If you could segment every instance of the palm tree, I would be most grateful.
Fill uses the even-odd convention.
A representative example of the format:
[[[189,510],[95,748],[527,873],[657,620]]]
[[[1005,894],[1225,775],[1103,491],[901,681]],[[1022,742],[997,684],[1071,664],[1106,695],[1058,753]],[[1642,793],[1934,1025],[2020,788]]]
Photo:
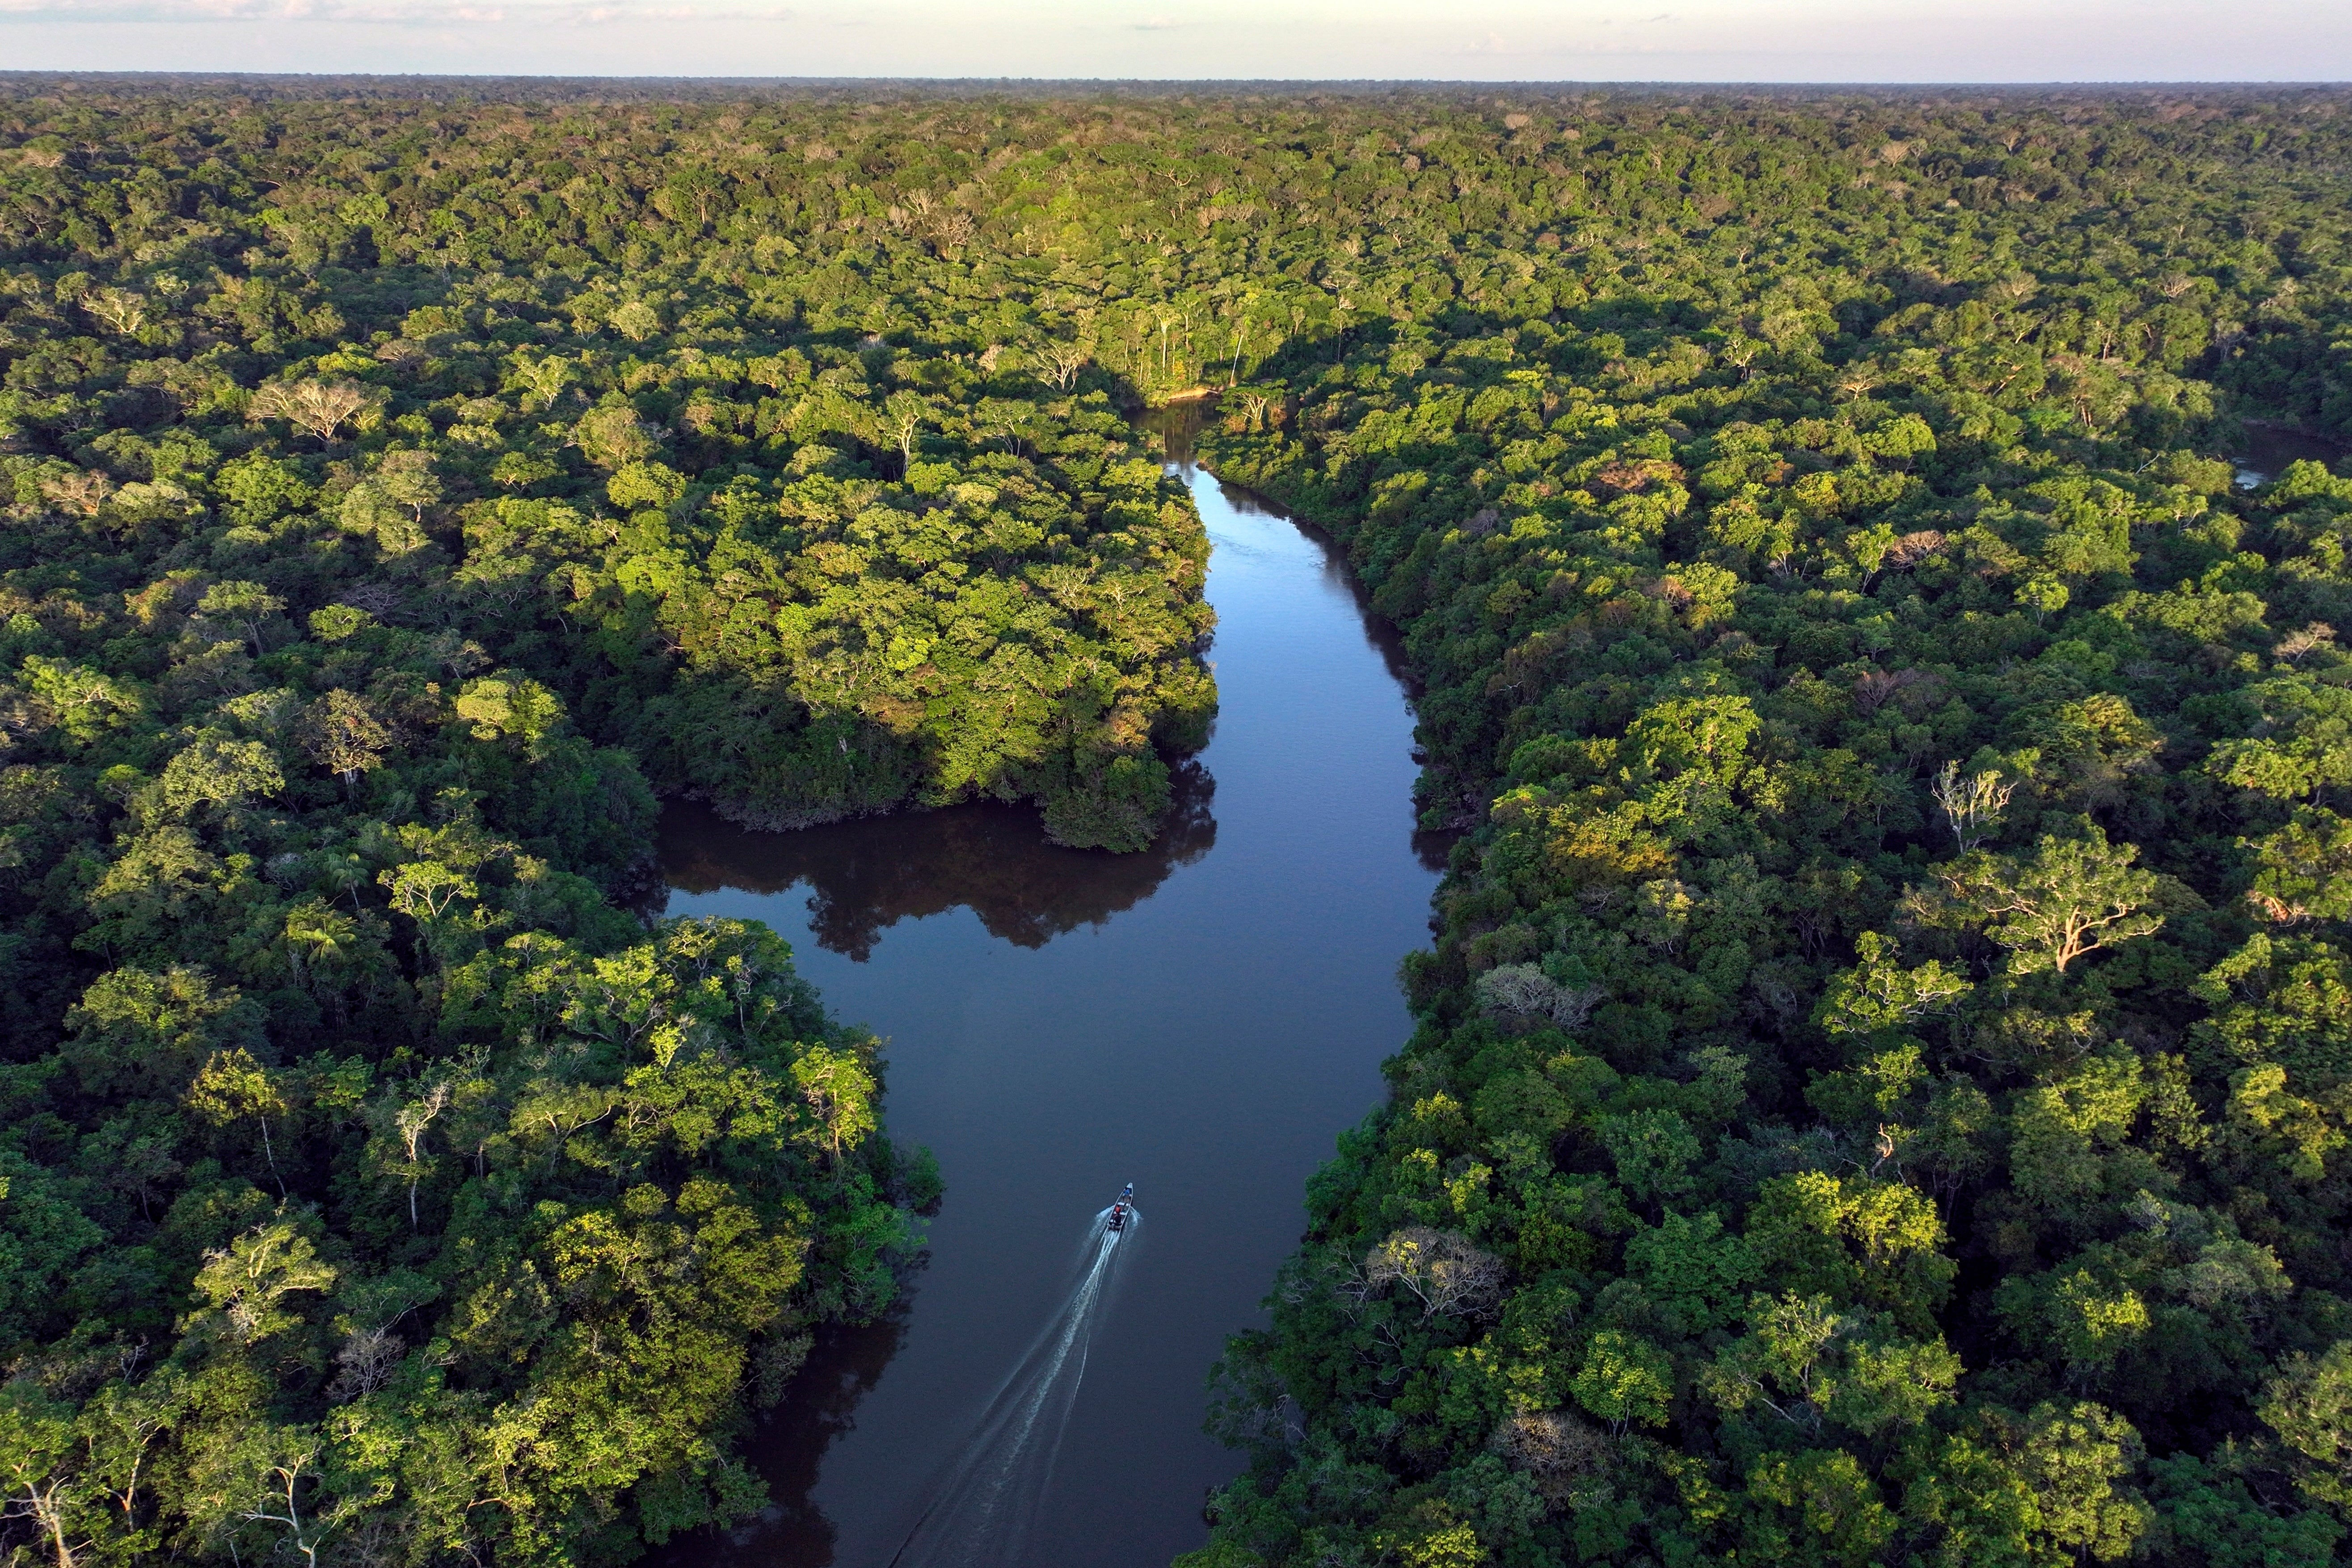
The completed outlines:
[[[297,980],[316,996],[316,969],[320,964],[341,964],[360,934],[356,921],[319,900],[310,900],[288,911],[283,928],[289,965]]]

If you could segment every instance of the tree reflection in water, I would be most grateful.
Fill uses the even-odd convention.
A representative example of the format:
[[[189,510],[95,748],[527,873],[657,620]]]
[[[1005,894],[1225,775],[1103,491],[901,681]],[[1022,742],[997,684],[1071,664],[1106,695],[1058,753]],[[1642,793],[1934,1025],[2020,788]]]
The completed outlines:
[[[720,1536],[703,1531],[688,1531],[646,1558],[648,1568],[722,1568],[733,1563],[759,1568],[828,1568],[835,1563],[837,1530],[812,1497],[825,1450],[855,1426],[855,1412],[900,1348],[911,1303],[911,1279],[890,1311],[874,1322],[854,1326],[835,1325],[818,1330],[808,1359],[790,1381],[777,1407],[782,1416],[762,1421],[760,1437],[743,1446],[772,1499],[759,1515]]]
[[[1045,841],[1034,807],[984,802],[845,822],[780,833],[738,827],[700,805],[674,802],[662,816],[659,856],[663,878],[672,889],[701,894],[729,888],[772,895],[807,882],[812,929],[819,946],[866,962],[883,931],[900,921],[969,906],[992,935],[1019,946],[1034,949],[1082,924],[1098,924],[1148,899],[1177,867],[1199,860],[1213,846],[1213,779],[1195,762],[1175,769],[1175,804],[1159,838],[1144,852],[1124,856],[1062,847]]]

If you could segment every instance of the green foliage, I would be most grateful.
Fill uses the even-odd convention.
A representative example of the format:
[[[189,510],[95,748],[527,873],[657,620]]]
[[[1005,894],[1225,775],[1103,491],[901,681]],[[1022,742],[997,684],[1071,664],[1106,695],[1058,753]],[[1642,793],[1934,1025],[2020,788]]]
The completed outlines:
[[[1255,1447],[1202,1565],[1331,1563],[2322,1561],[2343,1539],[2348,1037],[2349,480],[2307,460],[2240,492],[2241,414],[2351,435],[2340,93],[1334,96],[1070,99],[392,94],[224,98],[109,87],[17,103],[0,174],[0,659],[4,1270],[10,1547],[130,1557],[598,1561],[756,1503],[726,1448],[748,1377],[815,1322],[877,1310],[937,1172],[882,1141],[873,1046],[830,1026],[763,932],[723,924],[646,927],[622,910],[658,788],[775,826],[982,796],[1033,800],[1066,843],[1139,847],[1213,717],[1200,523],[1123,416],[1189,388],[1230,389],[1202,444],[1216,468],[1328,527],[1422,679],[1423,820],[1469,833],[1406,983],[1421,1022],[1386,1107],[1314,1184],[1307,1242],[1223,1368],[1218,1429]]]
[[[657,254],[564,250],[535,216],[476,253],[470,204],[495,185],[538,212],[538,157],[436,193],[432,161],[488,131],[311,102],[292,137],[253,141],[237,103],[197,97],[115,100],[88,162],[6,161],[0,188],[0,1549],[57,1561],[600,1563],[762,1504],[730,1448],[754,1402],[775,1400],[816,1326],[882,1312],[943,1184],[934,1161],[886,1142],[877,1043],[829,1021],[772,934],[731,921],[655,922],[640,911],[656,789],[707,795],[740,817],[782,822],[985,795],[1034,800],[1066,842],[1138,847],[1169,801],[1169,761],[1203,743],[1213,710],[1200,522],[1113,406],[1108,376],[1045,382],[1011,345],[1049,305],[1014,297],[975,317],[920,247],[851,287],[841,259],[709,235]],[[384,153],[287,205],[287,168],[351,139]],[[668,163],[618,114],[611,169]],[[714,184],[664,179],[655,214],[710,199]],[[573,132],[550,116],[527,139],[548,153]]]
[[[2248,491],[2231,482],[2242,411],[2347,435],[2346,223],[2321,184],[2268,155],[2273,134],[2343,146],[2342,99],[2283,100],[1770,99],[1433,100],[1410,137],[1362,119],[1318,152],[1377,215],[1315,274],[1347,306],[1254,368],[1200,442],[1209,462],[1331,531],[1423,675],[1423,825],[1465,832],[1438,900],[1439,940],[1403,971],[1421,1027],[1389,1070],[1396,1096],[1311,1184],[1311,1230],[1270,1301],[1272,1330],[1233,1342],[1221,1431],[1295,1424],[1215,1505],[1215,1549],[1276,1564],[1395,1558],[1455,1531],[1488,1563],[2331,1561],[2345,1528],[2345,1163],[2352,1148],[2352,853],[2343,820],[2352,666],[2339,651],[2352,482],[2303,461]],[[1502,1270],[1472,1310],[1411,1321],[1344,1259],[1378,1258],[1404,1224],[1443,1227]],[[2218,321],[2255,322],[2291,276],[2296,312],[2219,350]],[[1370,194],[1445,192],[1445,216]]]

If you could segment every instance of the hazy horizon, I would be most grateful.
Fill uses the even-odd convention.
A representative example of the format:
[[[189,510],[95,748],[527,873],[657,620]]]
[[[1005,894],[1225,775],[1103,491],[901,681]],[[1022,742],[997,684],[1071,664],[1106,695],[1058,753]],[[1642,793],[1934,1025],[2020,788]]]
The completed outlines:
[[[0,49],[14,70],[991,80],[1550,82],[1795,85],[1984,85],[2332,82],[2352,78],[2352,6],[2289,0],[2137,5],[2095,0],[2036,6],[2015,0],[1904,7],[1853,0],[1617,5],[1602,0],[1472,0],[1441,13],[1397,0],[1080,4],[1070,0],[886,0],[872,5],[781,0],[0,0]]]

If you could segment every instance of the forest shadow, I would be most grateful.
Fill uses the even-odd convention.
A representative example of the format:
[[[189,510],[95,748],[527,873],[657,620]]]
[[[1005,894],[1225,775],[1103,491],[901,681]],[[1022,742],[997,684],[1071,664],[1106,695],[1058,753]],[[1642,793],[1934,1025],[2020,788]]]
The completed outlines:
[[[669,888],[694,894],[730,889],[772,895],[807,883],[812,931],[819,946],[862,963],[869,957],[883,931],[898,922],[968,906],[992,935],[1021,947],[1037,948],[1081,925],[1098,924],[1150,898],[1177,868],[1201,859],[1214,844],[1213,781],[1196,762],[1172,768],[1173,804],[1159,836],[1141,852],[1120,855],[1064,847],[1045,839],[1034,807],[988,802],[846,821],[782,833],[743,828],[698,803],[673,802],[663,811],[657,848],[661,872]]]
[[[826,1451],[856,1426],[855,1412],[898,1353],[907,1331],[911,1292],[904,1291],[888,1314],[862,1326],[830,1325],[817,1329],[808,1359],[793,1377],[776,1408],[762,1417],[743,1443],[744,1455],[767,1489],[771,1502],[756,1516],[731,1529],[702,1528],[684,1532],[646,1556],[646,1568],[711,1568],[738,1563],[763,1568],[829,1568],[835,1562],[838,1531],[812,1496]]]
[[[1136,427],[1150,434],[1159,445],[1160,461],[1174,469],[1178,479],[1189,486],[1194,478],[1197,465],[1195,447],[1197,437],[1222,416],[1221,397],[1213,395],[1142,407],[1131,417]]]
[[[2231,457],[2242,489],[2277,479],[2290,464],[2301,460],[2315,461],[2337,472],[2352,450],[2345,442],[2329,435],[2253,417],[2240,420],[2241,437],[2233,444]]]

